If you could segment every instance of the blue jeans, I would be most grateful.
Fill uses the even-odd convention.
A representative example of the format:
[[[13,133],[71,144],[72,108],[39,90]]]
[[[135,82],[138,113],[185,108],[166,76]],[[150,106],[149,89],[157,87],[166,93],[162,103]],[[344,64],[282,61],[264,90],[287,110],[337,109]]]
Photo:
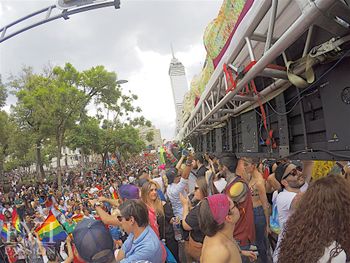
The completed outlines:
[[[262,206],[259,206],[254,208],[254,219],[255,227],[256,239],[256,243],[259,255],[258,258],[258,262],[265,263],[269,263],[270,261],[268,255],[268,243],[266,233],[266,220],[263,208]]]

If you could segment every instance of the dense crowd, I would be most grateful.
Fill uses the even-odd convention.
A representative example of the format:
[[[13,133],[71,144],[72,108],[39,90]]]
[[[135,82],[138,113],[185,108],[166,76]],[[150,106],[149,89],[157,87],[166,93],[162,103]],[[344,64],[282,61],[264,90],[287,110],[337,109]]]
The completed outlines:
[[[347,162],[338,162],[329,174],[320,179],[313,181],[311,176],[313,165],[312,161],[294,162],[286,160],[273,161],[250,158],[237,159],[233,153],[223,153],[217,156],[208,154],[193,154],[184,149],[178,161],[169,165],[160,165],[158,155],[136,156],[117,168],[94,169],[83,175],[78,171],[66,172],[61,189],[56,183],[44,182],[26,186],[19,183],[16,176],[8,192],[1,191],[0,222],[2,241],[0,245],[0,262],[93,262],[97,263],[128,262],[234,262],[288,263],[303,262],[347,262],[350,251],[350,182],[347,176],[350,172]]]

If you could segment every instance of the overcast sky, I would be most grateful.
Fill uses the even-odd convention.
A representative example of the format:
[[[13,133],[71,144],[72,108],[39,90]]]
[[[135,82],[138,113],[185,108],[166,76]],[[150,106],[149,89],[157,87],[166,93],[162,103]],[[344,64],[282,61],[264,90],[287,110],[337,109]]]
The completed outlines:
[[[205,58],[205,51],[202,40],[204,31],[208,23],[217,16],[222,0],[179,0],[175,1],[163,0],[154,1],[146,0],[121,0],[121,9],[117,10],[111,7],[86,12],[74,15],[67,21],[62,19],[47,23],[18,35],[0,44],[0,71],[3,81],[11,74],[18,74],[23,65],[32,66],[38,73],[49,62],[53,65],[62,65],[66,62],[70,62],[79,70],[84,70],[97,65],[104,65],[108,70],[117,72],[119,79],[125,79],[130,82],[122,85],[126,90],[130,90],[139,96],[138,105],[142,108],[144,116],[153,122],[156,127],[161,129],[162,138],[170,139],[174,137],[175,123],[175,111],[168,72],[171,57],[170,42],[174,45],[175,55],[185,66],[188,83],[193,76],[199,73]],[[21,0],[0,0],[0,27],[28,14],[55,3],[55,0]],[[14,98],[9,96],[7,108],[14,102]]]

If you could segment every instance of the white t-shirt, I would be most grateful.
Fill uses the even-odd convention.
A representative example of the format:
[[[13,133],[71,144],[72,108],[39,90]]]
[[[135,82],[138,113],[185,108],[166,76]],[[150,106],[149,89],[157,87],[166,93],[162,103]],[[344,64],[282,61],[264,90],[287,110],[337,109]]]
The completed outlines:
[[[179,183],[177,184],[173,183],[168,186],[167,191],[167,195],[172,205],[173,211],[175,216],[180,217],[178,218],[182,219],[182,209],[183,209],[181,201],[179,195],[179,193],[181,193],[185,196],[187,193],[186,194],[186,189],[188,186],[188,179],[181,178]]]
[[[327,248],[325,248],[325,251],[323,256],[319,259],[318,263],[327,263],[330,257],[331,251],[336,247],[336,243],[335,241]],[[342,251],[334,258],[332,258],[331,263],[345,263],[346,261],[346,253],[343,251]]]
[[[278,193],[276,190],[273,194],[272,203],[277,205],[278,218],[280,229],[281,231],[278,237],[276,248],[273,254],[273,262],[276,263],[278,260],[279,247],[284,229],[284,225],[287,221],[292,212],[290,208],[292,202],[297,193],[287,191],[285,188],[282,192]],[[308,184],[306,182],[300,189],[301,192],[305,192],[308,188]]]
[[[290,207],[293,200],[297,193],[293,192],[290,192],[285,189],[283,191],[278,194],[276,198],[276,202],[278,214],[279,224],[281,228],[281,232],[283,231],[284,225],[288,219],[291,213]]]
[[[195,173],[191,172],[188,178],[188,192],[190,193],[194,192],[194,190],[196,183],[197,177],[193,174]]]

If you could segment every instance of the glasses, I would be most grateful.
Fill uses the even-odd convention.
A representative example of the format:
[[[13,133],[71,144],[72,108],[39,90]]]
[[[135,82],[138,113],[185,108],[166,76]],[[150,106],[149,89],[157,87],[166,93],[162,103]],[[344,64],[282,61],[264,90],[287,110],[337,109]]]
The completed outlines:
[[[239,205],[238,202],[234,201],[233,200],[233,205],[234,206],[230,207],[230,210],[234,209],[236,206],[238,209]]]
[[[239,206],[238,202],[234,201],[233,202],[233,207],[232,205],[229,209],[229,213],[227,214],[232,215],[233,214],[233,210],[234,208],[238,208],[239,210]]]
[[[289,173],[282,177],[282,180],[287,178],[289,175],[293,176],[293,177],[298,175],[299,173],[300,172],[301,172],[300,168],[294,168],[294,169],[289,172]]]

